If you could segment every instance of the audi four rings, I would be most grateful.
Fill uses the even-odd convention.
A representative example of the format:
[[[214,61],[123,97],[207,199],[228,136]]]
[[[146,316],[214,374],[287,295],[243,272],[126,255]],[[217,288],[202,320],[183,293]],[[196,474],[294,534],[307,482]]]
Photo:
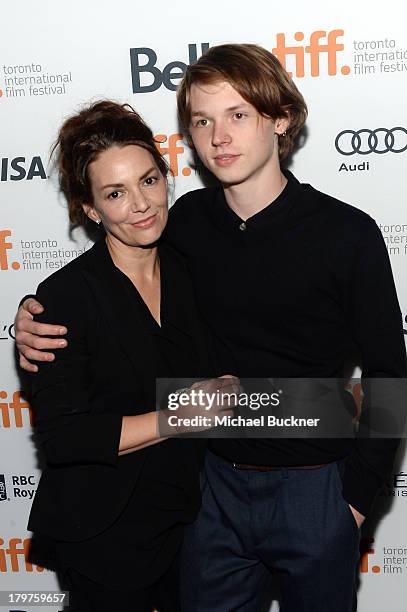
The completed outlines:
[[[339,133],[335,140],[335,148],[340,154],[349,156],[357,153],[363,155],[371,153],[383,154],[388,152],[401,153],[407,150],[407,129],[403,127],[397,127],[390,129],[382,128],[378,128],[374,130],[362,129],[357,131],[349,130],[345,130]]]

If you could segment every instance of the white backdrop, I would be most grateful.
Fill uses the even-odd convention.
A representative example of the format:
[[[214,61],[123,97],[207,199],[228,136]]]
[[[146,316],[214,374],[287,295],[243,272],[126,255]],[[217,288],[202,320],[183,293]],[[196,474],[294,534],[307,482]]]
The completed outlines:
[[[26,563],[23,552],[30,539],[26,526],[31,500],[39,477],[31,433],[29,405],[19,397],[19,384],[14,365],[12,321],[20,296],[33,291],[42,279],[90,246],[79,230],[70,237],[66,209],[48,165],[50,145],[62,120],[90,99],[110,98],[131,103],[155,130],[175,174],[175,196],[200,186],[199,178],[189,166],[190,153],[177,127],[174,90],[185,67],[208,46],[225,42],[256,42],[273,51],[287,67],[310,105],[304,144],[293,157],[292,169],[299,179],[365,210],[378,221],[389,249],[403,315],[407,319],[407,215],[404,189],[406,172],[407,128],[406,96],[407,92],[407,7],[404,0],[395,0],[390,4],[363,1],[335,3],[293,0],[288,3],[264,1],[191,3],[185,0],[138,3],[128,0],[88,2],[73,0],[66,4],[43,0],[39,4],[24,0],[2,8],[0,71],[0,281],[1,285],[0,322],[0,589],[56,589],[54,574]],[[391,482],[376,507],[380,520],[372,519],[365,525],[359,600],[361,612],[404,611],[407,594],[407,527],[404,519],[407,506],[407,461],[401,451]],[[1,610],[38,610],[20,605]]]

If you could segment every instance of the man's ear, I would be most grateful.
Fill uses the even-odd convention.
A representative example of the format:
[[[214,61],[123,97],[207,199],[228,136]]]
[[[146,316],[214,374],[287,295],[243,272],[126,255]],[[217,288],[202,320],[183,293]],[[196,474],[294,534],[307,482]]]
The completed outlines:
[[[190,149],[195,150],[195,147],[191,136],[189,132],[185,135],[185,140],[187,145]]]
[[[98,214],[95,210],[93,206],[89,204],[83,204],[82,206],[83,210],[89,219],[95,222],[96,223],[100,223],[101,220]]]
[[[275,121],[275,132],[277,135],[281,135],[285,133],[288,129],[290,125],[290,118],[289,116],[285,117],[284,116],[279,118]]]

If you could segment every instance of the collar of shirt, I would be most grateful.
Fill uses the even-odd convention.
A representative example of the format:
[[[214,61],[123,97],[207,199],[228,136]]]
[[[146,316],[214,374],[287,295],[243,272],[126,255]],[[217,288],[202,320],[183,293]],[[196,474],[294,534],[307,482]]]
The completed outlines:
[[[270,230],[277,229],[289,214],[296,201],[296,196],[302,187],[301,183],[297,180],[291,172],[284,170],[283,173],[287,179],[287,183],[283,190],[277,198],[260,211],[245,221],[238,216],[228,205],[222,188],[217,189],[212,203],[211,212],[212,221],[222,230],[222,232],[245,242],[257,241],[264,235],[265,237],[270,235]]]

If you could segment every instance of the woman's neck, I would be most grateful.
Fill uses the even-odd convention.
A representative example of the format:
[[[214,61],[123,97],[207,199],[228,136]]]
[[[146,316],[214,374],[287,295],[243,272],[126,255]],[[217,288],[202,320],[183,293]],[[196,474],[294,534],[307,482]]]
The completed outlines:
[[[138,278],[151,281],[155,279],[159,271],[159,263],[157,246],[141,247],[135,247],[124,244],[111,235],[107,235],[106,241],[109,252],[116,267],[120,269],[125,274],[132,279]]]

